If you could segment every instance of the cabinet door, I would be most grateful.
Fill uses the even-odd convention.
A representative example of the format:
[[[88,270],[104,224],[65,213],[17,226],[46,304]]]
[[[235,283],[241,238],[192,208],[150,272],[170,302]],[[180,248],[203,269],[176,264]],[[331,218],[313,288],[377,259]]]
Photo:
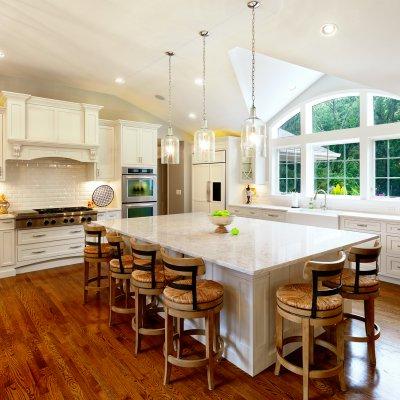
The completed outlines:
[[[0,267],[4,267],[11,266],[15,264],[15,230],[0,231]]]
[[[157,132],[151,129],[142,129],[141,146],[141,163],[145,165],[157,165]]]
[[[56,121],[55,110],[53,107],[34,105],[27,105],[27,140],[33,140],[51,142],[56,142]]]
[[[210,208],[210,184],[211,186],[210,177],[210,169],[209,164],[198,164],[193,166],[193,177],[192,175],[193,183],[192,181],[193,189],[193,199],[192,197],[193,205],[193,212],[202,211],[209,212]]]
[[[122,159],[122,167],[131,166],[141,164],[141,129],[139,128],[124,126],[122,129],[122,139],[121,143]]]
[[[98,179],[114,179],[115,171],[115,156],[114,133],[114,128],[109,126],[100,126],[99,131],[99,146],[98,153],[97,176]]]
[[[210,211],[223,210],[225,209],[225,163],[219,163],[217,164],[210,164],[209,169],[210,167],[210,200],[211,204],[210,207]]]
[[[59,143],[65,143],[84,144],[84,132],[83,115],[81,111],[65,109],[60,109],[56,111],[56,123],[57,137]]]

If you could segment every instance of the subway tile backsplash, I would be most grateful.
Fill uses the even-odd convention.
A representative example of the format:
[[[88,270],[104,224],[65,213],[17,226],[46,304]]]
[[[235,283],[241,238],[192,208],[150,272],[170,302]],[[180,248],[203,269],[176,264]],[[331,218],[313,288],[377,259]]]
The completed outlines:
[[[28,161],[7,161],[6,170],[6,182],[0,182],[0,193],[4,193],[10,203],[10,210],[16,210],[49,207],[86,205],[91,196],[93,191],[100,183],[93,181],[88,181],[88,177],[87,164],[67,159],[58,159],[45,158],[41,159]]]

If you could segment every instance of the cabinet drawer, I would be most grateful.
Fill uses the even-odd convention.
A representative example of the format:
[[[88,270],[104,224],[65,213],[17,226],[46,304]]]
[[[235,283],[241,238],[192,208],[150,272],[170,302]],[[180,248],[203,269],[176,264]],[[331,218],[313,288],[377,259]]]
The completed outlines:
[[[18,251],[18,261],[20,262],[41,260],[44,259],[53,259],[62,257],[67,256],[83,256],[84,246],[84,242],[79,239],[78,240],[66,241],[60,241],[51,243],[41,244],[31,244],[18,246],[17,253]]]
[[[0,219],[0,230],[7,230],[14,229],[15,227],[15,220],[13,219]]]
[[[396,237],[388,235],[387,237],[386,235],[386,252],[400,255],[400,237]]]
[[[79,238],[83,241],[84,235],[83,226],[79,225],[77,226],[54,228],[49,228],[26,230],[22,230],[18,231],[18,245],[51,242],[59,240],[65,240]]]
[[[400,235],[400,224],[391,223],[387,223],[386,226],[386,232],[387,234],[396,235]]]
[[[349,230],[360,231],[381,232],[381,223],[377,221],[359,220],[353,219],[349,219],[345,218],[343,221],[343,229]]]
[[[228,209],[233,215],[238,216],[246,216],[245,209],[240,207],[229,207]]]
[[[389,256],[387,256],[386,259],[386,272],[391,275],[395,275],[400,276],[400,258],[393,257]]]
[[[286,218],[285,217],[285,212],[281,212],[265,210],[267,211],[263,212],[263,219],[265,219],[273,221],[284,222]]]

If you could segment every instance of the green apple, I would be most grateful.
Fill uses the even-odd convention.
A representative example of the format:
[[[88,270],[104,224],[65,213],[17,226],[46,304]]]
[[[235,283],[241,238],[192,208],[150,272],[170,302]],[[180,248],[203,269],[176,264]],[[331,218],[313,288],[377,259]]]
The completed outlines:
[[[235,227],[231,229],[231,235],[235,236],[239,234],[239,229]]]

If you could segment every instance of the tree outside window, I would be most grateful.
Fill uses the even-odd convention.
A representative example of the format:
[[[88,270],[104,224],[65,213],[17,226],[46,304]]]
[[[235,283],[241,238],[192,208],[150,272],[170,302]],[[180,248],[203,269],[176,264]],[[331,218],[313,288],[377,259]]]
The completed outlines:
[[[291,192],[295,192],[300,193],[301,189],[301,152],[300,148],[287,148],[278,150],[279,168],[279,192],[282,194],[286,194]]]
[[[301,133],[301,131],[300,112],[299,112],[289,119],[278,128],[278,137],[299,136]]]
[[[375,196],[400,197],[400,139],[393,139],[391,140],[380,140],[375,142]]]
[[[400,121],[400,100],[394,99],[394,98],[378,96],[373,96],[374,118],[374,124],[376,125],[392,123]]]

